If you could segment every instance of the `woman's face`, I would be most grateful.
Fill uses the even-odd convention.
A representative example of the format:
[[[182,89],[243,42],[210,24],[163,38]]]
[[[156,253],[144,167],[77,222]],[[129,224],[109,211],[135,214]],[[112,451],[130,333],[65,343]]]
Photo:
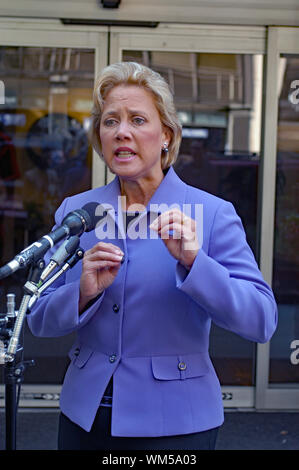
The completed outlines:
[[[137,180],[141,178],[153,179],[160,178],[162,174],[161,163],[161,150],[165,142],[169,143],[168,133],[163,127],[151,93],[143,88],[135,85],[120,85],[115,87],[107,94],[100,124],[100,138],[104,160],[112,172],[125,179]]]

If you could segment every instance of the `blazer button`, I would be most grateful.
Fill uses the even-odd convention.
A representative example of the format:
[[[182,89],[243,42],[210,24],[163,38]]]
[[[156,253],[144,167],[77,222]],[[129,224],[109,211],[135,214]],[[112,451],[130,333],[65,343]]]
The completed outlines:
[[[114,354],[112,355],[110,355],[109,359],[110,363],[114,363],[116,361],[116,357],[118,357]]]
[[[179,361],[178,368],[181,372],[182,371],[185,370],[187,366],[185,362],[181,361],[180,363]]]
[[[119,305],[115,304],[113,306],[113,311],[116,313],[118,313],[120,308]]]

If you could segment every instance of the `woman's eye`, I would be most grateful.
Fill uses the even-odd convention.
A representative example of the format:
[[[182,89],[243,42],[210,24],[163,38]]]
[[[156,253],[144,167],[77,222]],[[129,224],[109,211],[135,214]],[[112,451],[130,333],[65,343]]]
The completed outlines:
[[[140,125],[144,123],[145,121],[145,119],[140,117],[134,117],[133,120],[134,123],[138,125]]]
[[[110,118],[105,120],[104,121],[104,125],[108,127],[112,127],[117,121],[114,119]]]

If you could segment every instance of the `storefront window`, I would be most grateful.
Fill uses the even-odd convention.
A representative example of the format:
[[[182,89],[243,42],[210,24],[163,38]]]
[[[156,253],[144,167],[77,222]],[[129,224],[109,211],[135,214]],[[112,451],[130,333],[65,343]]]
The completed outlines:
[[[89,189],[91,185],[91,151],[86,132],[88,126],[91,107],[94,78],[94,50],[83,49],[33,47],[0,47],[0,75],[5,98],[0,103],[0,262],[1,266],[8,262],[23,249],[50,231],[54,223],[54,213],[64,198],[73,194]],[[26,383],[60,383],[65,370],[66,355],[70,341],[66,338],[63,342],[53,339],[42,339],[32,338],[26,324],[24,350],[26,358],[35,358],[36,366],[26,371]],[[17,308],[23,295],[23,286],[27,278],[27,270],[20,270],[0,282],[1,313],[6,313],[6,293],[15,293]]]

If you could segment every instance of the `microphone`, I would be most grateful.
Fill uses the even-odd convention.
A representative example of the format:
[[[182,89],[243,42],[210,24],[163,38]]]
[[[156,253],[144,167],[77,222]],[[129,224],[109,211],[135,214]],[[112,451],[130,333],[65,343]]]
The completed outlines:
[[[0,269],[0,280],[10,275],[19,269],[25,268],[33,262],[38,260],[44,256],[47,251],[64,238],[76,235],[81,236],[83,232],[88,232],[94,229],[98,218],[95,216],[96,208],[100,205],[95,202],[91,202],[78,209],[73,211],[66,215],[60,226],[31,245],[23,250],[8,263]]]
[[[78,248],[80,240],[78,236],[75,235],[64,241],[61,245],[51,257],[49,263],[42,272],[40,278],[40,282],[43,282],[52,272],[55,268],[62,265],[75,251]]]
[[[80,247],[76,249],[75,253],[72,254],[62,266],[59,271],[58,271],[49,279],[44,283],[39,286],[34,292],[33,296],[30,299],[28,306],[30,310],[36,301],[45,290],[58,278],[64,273],[68,270],[74,267],[75,264],[83,258],[84,254],[84,250]]]

